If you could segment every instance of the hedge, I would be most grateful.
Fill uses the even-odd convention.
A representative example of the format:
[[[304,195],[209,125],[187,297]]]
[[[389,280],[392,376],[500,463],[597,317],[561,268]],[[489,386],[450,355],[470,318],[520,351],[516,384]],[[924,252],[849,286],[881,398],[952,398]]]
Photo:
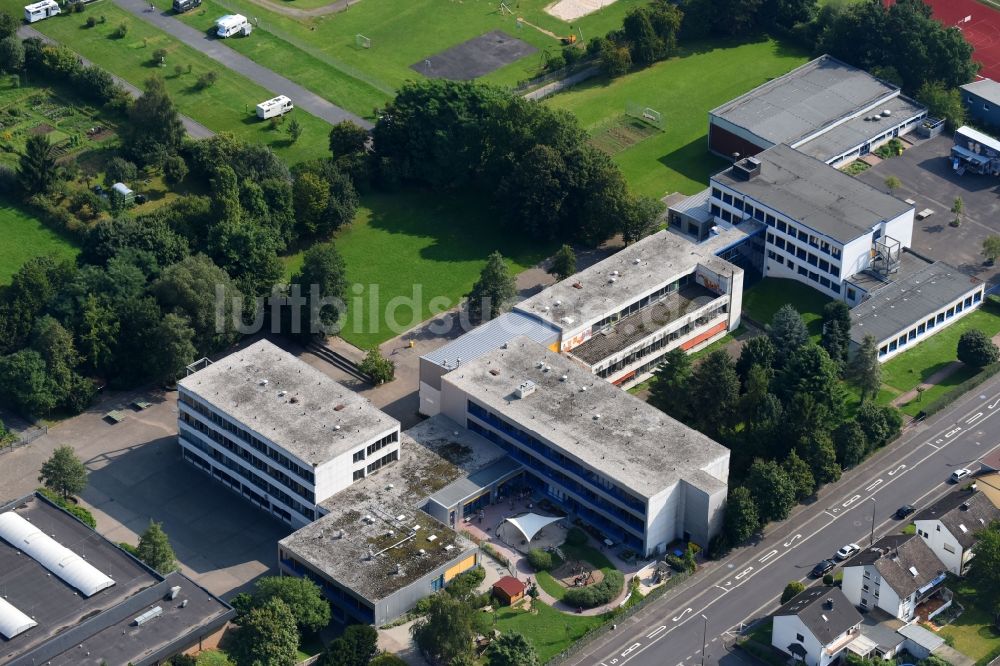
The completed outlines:
[[[920,411],[919,416],[925,418],[937,413],[957,400],[969,391],[983,383],[988,379],[1000,372],[1000,363],[995,363],[985,367],[978,373],[961,383],[957,385],[947,392],[941,395]]]
[[[604,578],[600,583],[584,587],[568,589],[563,599],[565,603],[573,607],[592,608],[606,604],[612,601],[621,593],[624,583],[624,576],[619,570],[604,570]]]
[[[548,552],[537,548],[529,551],[527,559],[532,567],[537,571],[547,571],[551,569],[553,565],[553,556]]]
[[[88,526],[92,529],[96,529],[96,520],[87,508],[65,501],[57,494],[45,487],[41,487],[36,490],[50,501]]]

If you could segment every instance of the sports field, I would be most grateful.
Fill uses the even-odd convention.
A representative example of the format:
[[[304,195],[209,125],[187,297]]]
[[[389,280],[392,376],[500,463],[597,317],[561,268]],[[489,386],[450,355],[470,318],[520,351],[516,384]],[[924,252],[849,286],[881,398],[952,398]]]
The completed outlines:
[[[614,154],[614,159],[620,166],[633,189],[638,193],[659,197],[675,191],[691,195],[705,188],[710,174],[722,168],[724,161],[709,154],[707,147],[708,111],[773,78],[784,74],[807,60],[807,54],[769,40],[748,44],[687,49],[689,53],[617,79],[593,79],[549,99],[548,104],[574,113],[586,128],[598,135],[612,122],[621,117],[629,102],[660,111],[665,123],[665,130]]]
[[[0,232],[5,240],[0,245],[0,285],[9,284],[11,278],[24,262],[36,256],[51,255],[63,258],[74,258],[79,250],[69,239],[45,226],[38,220],[22,209],[13,205],[9,201],[0,200]]]
[[[995,80],[1000,78],[1000,11],[986,3],[982,3],[975,0],[924,0],[932,7],[934,17],[947,26],[957,26],[963,33],[966,39],[974,48],[973,58],[982,64],[981,75]]]
[[[140,87],[147,78],[155,74],[162,76],[178,110],[215,131],[230,131],[248,140],[265,144],[290,163],[326,155],[329,124],[300,110],[293,112],[303,128],[303,134],[295,144],[291,144],[285,131],[270,129],[267,122],[259,121],[253,114],[255,104],[272,96],[270,92],[238,74],[218,64],[109,2],[89,6],[84,13],[62,15],[36,23],[33,27],[76,51],[111,72]],[[217,83],[201,90],[196,85],[198,75],[214,70],[218,75]],[[22,15],[24,7],[15,0],[0,0],[0,7],[16,16]],[[160,48],[167,49],[166,67],[158,67],[153,61],[153,52]],[[107,21],[92,28],[84,27],[88,16],[104,16]],[[124,38],[115,38],[114,32],[122,21],[127,21],[128,30]],[[179,76],[174,68],[178,65],[183,69]]]
[[[513,272],[518,272],[536,264],[555,249],[503,232],[492,218],[494,214],[473,197],[456,196],[443,199],[436,195],[417,192],[402,192],[389,195],[366,196],[353,223],[335,235],[334,240],[345,261],[349,284],[361,286],[349,290],[349,312],[341,337],[362,348],[368,348],[389,339],[437,313],[453,307],[471,288],[490,253],[497,249],[506,257]],[[302,253],[284,257],[288,278],[301,267]],[[394,299],[399,303],[394,314],[386,309]],[[386,324],[391,314],[399,325],[394,328]],[[436,299],[435,312],[431,311],[431,299]],[[405,303],[417,303],[417,310]]]

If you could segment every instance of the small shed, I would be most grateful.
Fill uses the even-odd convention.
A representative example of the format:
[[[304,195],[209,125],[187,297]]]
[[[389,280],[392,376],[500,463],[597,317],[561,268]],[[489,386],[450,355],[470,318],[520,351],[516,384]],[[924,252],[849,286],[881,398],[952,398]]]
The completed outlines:
[[[511,576],[504,576],[494,583],[492,590],[493,594],[499,601],[508,605],[512,605],[524,597],[525,589],[525,584],[516,578]]]
[[[132,205],[135,201],[135,195],[132,189],[131,189],[122,182],[116,182],[111,189],[111,196],[117,198],[126,205]]]

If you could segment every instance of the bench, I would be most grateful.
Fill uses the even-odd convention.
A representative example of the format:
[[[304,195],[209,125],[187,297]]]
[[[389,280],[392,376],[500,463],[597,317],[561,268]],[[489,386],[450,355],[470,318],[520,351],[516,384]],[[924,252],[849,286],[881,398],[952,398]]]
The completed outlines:
[[[934,214],[934,209],[926,208],[916,213],[916,217],[918,220],[922,220]]]
[[[134,400],[131,405],[136,409],[140,411],[150,407],[153,404],[144,400]]]
[[[111,420],[115,424],[125,421],[126,415],[123,411],[119,410],[112,410],[105,414],[103,418]]]

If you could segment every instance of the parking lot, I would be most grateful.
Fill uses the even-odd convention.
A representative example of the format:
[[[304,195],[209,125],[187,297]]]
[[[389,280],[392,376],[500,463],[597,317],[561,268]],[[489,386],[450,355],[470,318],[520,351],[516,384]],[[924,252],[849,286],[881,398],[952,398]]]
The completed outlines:
[[[259,510],[181,460],[176,440],[176,392],[155,392],[109,395],[87,412],[51,427],[48,433],[26,446],[0,455],[0,486],[4,500],[25,495],[39,485],[37,477],[40,466],[57,446],[71,445],[90,471],[89,485],[80,498],[94,512],[98,531],[112,541],[136,543],[150,519],[162,522],[184,573],[214,593],[229,598],[250,581],[276,567],[278,541],[292,530]],[[122,408],[126,415],[125,421],[112,425],[103,415],[112,408]],[[140,412],[128,405],[137,397],[153,404]]]
[[[996,285],[1000,271],[1000,266],[986,267],[982,253],[982,242],[988,235],[1000,233],[1000,178],[967,174],[959,176],[952,171],[949,156],[952,140],[950,136],[941,135],[932,139],[919,142],[905,151],[902,156],[888,159],[860,174],[858,178],[884,191],[886,177],[895,175],[903,185],[893,193],[900,199],[913,199],[918,212],[928,207],[935,212],[925,219],[914,222],[912,249],[932,259],[944,261],[967,273]],[[961,197],[965,206],[962,225],[956,229],[948,225],[956,216],[950,212],[956,197]]]

